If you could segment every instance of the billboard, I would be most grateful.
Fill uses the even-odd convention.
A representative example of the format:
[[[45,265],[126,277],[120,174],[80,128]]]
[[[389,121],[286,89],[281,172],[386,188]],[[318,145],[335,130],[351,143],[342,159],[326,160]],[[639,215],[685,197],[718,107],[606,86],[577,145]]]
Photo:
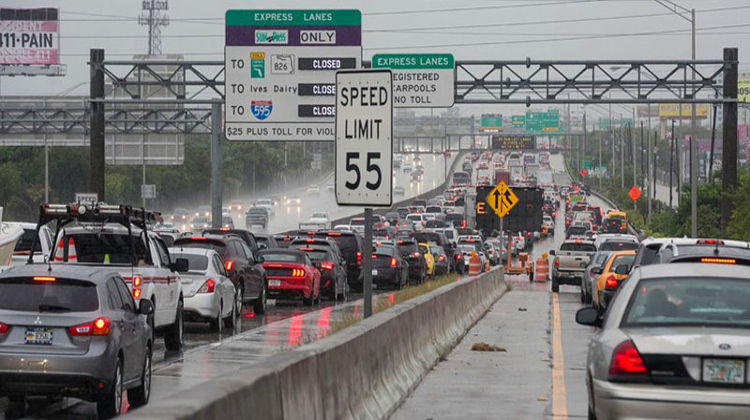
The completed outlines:
[[[58,8],[18,9],[0,8],[0,65],[59,65],[59,31]]]
[[[680,117],[680,104],[659,104],[658,109],[658,116],[661,118],[675,118]],[[696,104],[696,116],[699,118],[708,118],[710,106],[707,104]],[[692,106],[689,104],[682,104],[682,118],[690,118]]]

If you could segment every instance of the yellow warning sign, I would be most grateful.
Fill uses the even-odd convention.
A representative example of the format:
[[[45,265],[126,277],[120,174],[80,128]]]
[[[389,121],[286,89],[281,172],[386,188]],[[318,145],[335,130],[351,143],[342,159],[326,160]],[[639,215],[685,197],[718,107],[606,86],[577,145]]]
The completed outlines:
[[[486,198],[488,204],[501,219],[518,203],[519,199],[507,185],[502,180],[494,189],[490,191]]]

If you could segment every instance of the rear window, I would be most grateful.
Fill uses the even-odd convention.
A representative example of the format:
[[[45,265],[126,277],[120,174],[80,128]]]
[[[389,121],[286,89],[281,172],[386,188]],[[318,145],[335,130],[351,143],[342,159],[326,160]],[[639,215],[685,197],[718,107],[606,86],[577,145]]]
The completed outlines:
[[[596,248],[593,244],[573,243],[562,243],[560,250],[563,251],[586,252],[596,252]]]
[[[409,215],[408,217],[407,215],[407,220],[412,221],[421,221],[422,219],[422,215]]]
[[[633,255],[622,255],[615,258],[611,266],[612,270],[615,270],[618,266],[623,265],[625,265],[632,266],[635,256]]]
[[[189,272],[205,272],[208,267],[208,257],[203,255],[192,254],[186,253],[176,253],[172,252],[170,255],[174,261],[177,258],[183,258],[188,260],[189,264]]]
[[[402,256],[406,256],[415,252],[419,251],[418,247],[416,243],[405,243],[397,245]]]
[[[28,229],[24,229],[24,232],[17,242],[13,252],[28,252],[31,250],[32,244],[36,236],[36,230]],[[34,248],[34,252],[41,252],[41,243],[37,240]]]
[[[358,245],[357,239],[353,234],[347,235],[325,235],[330,239],[334,240],[338,246],[341,252],[343,257],[347,262],[351,263],[356,261],[356,253],[360,251]]]
[[[267,209],[263,208],[250,208],[246,213],[246,214],[259,215],[267,215]]]
[[[606,251],[632,250],[638,249],[638,242],[632,242],[628,241],[624,242],[618,241],[607,241],[599,245],[599,250]]]
[[[316,262],[317,262],[329,259],[328,252],[320,250],[313,250],[311,251],[302,251],[307,254],[311,261]]]
[[[750,311],[750,282],[745,279],[713,278],[663,278],[641,280],[637,286],[638,290],[631,297],[623,322],[623,327],[658,326],[736,327],[741,328],[750,328],[750,319],[747,315]]]
[[[77,233],[75,234],[66,235],[63,241],[64,246],[68,246],[69,242],[68,238],[73,238],[78,263],[104,263],[107,261],[112,264],[130,264],[135,262],[132,258],[131,237],[126,234],[100,233]],[[135,253],[138,260],[143,259],[148,265],[153,264],[150,254],[145,247],[144,241],[137,237],[132,237],[135,247]],[[55,249],[55,257],[63,257],[61,250]],[[72,254],[69,249],[68,255]]]
[[[350,225],[355,226],[353,225],[360,226],[364,226],[365,222],[364,223],[364,219],[352,219],[350,223]]]
[[[213,241],[181,239],[176,241],[175,247],[185,248],[189,248],[210,249],[215,251],[221,256],[225,256],[225,245],[221,243]]]
[[[13,311],[36,312],[89,312],[97,310],[99,306],[98,297],[95,284],[78,280],[58,279],[52,282],[39,282],[27,277],[0,279],[0,309]]]
[[[259,255],[263,257],[265,261],[270,262],[277,262],[300,263],[304,263],[304,258],[300,255],[295,253],[281,252],[276,252],[271,251],[267,252],[260,252]]]

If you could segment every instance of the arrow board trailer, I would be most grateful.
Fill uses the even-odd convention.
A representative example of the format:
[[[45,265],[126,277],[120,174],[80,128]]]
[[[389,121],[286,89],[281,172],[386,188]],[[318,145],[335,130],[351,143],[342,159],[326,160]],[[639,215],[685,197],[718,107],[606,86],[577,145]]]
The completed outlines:
[[[356,71],[339,71],[336,75],[335,190],[337,204],[342,205],[373,207],[390,207],[392,202],[393,111],[393,89],[392,74],[390,70],[358,70]]]

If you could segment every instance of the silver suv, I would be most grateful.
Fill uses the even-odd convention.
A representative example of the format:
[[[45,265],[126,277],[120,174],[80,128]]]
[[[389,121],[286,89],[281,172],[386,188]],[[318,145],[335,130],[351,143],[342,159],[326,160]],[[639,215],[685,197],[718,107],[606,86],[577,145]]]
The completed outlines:
[[[11,403],[10,409],[23,413],[26,396],[68,396],[96,402],[100,418],[109,418],[121,413],[123,391],[127,389],[130,406],[146,405],[150,396],[152,348],[152,334],[147,318],[154,311],[150,300],[141,300],[138,308],[119,273],[112,267],[92,267],[64,264],[30,264],[9,269],[0,275],[0,396],[8,396]]]

